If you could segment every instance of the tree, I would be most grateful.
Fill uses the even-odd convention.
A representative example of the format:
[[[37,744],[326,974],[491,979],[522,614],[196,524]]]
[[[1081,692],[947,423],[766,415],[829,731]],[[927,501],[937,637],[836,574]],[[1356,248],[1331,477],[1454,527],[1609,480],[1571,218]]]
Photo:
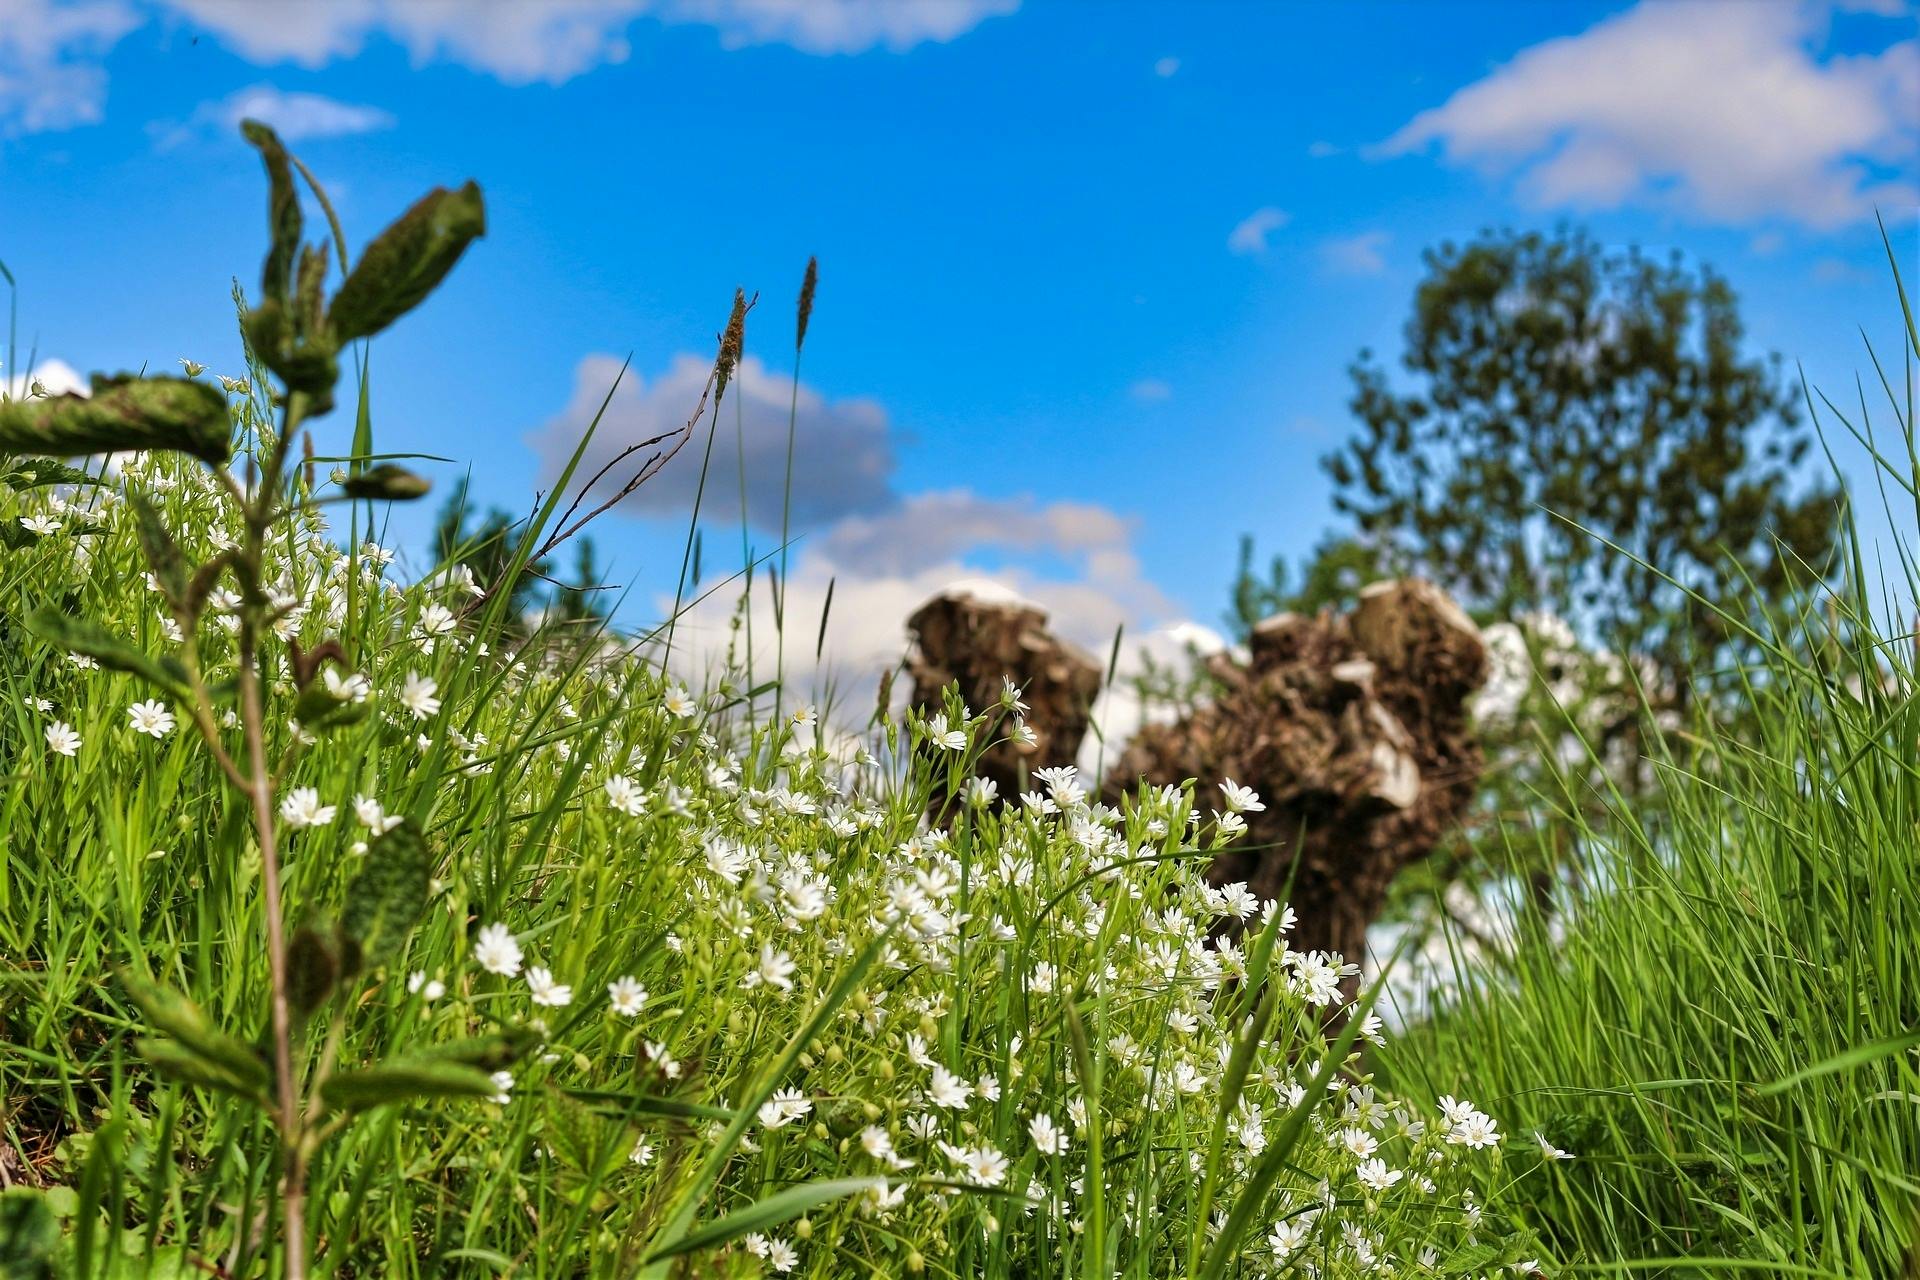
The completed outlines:
[[[1334,483],[1334,506],[1356,522],[1358,544],[1379,554],[1383,572],[1431,577],[1484,619],[1548,611],[1564,618],[1593,643],[1630,649],[1652,660],[1676,699],[1688,697],[1689,672],[1721,652],[1727,637],[1715,617],[1687,606],[1680,585],[1703,589],[1737,571],[1769,599],[1785,594],[1793,558],[1821,567],[1832,546],[1838,492],[1798,473],[1811,441],[1797,416],[1797,387],[1780,376],[1777,357],[1749,358],[1735,293],[1713,270],[1604,248],[1581,232],[1496,233],[1430,250],[1405,331],[1405,390],[1364,350],[1351,370],[1358,436],[1323,462]]]
[[[1108,775],[1105,797],[1114,804],[1141,778],[1155,785],[1177,785],[1184,779],[1231,779],[1260,793],[1260,804],[1244,812],[1245,837],[1212,861],[1207,874],[1217,885],[1243,882],[1260,898],[1286,900],[1299,914],[1286,945],[1301,952],[1325,949],[1357,962],[1365,952],[1367,933],[1403,872],[1422,863],[1456,828],[1473,802],[1484,756],[1467,705],[1487,674],[1487,648],[1476,626],[1432,583],[1379,583],[1352,607],[1265,619],[1248,635],[1244,655],[1218,655],[1209,666],[1218,686],[1211,700],[1168,723],[1149,723],[1139,731]]]
[[[1298,583],[1284,556],[1272,556],[1263,576],[1255,572],[1253,536],[1242,535],[1237,570],[1225,619],[1236,640],[1246,642],[1259,622],[1281,613],[1313,614],[1328,606],[1350,607],[1357,599],[1360,588],[1386,577],[1378,548],[1351,535],[1328,535],[1302,564]]]
[[[592,538],[583,536],[576,545],[576,566],[573,584],[556,584],[552,593],[549,616],[555,624],[577,632],[593,632],[608,620],[608,611],[600,599],[600,593],[606,590],[597,563],[597,549]]]
[[[470,503],[468,477],[461,477],[443,505],[435,529],[435,555],[442,565],[462,565],[470,571],[479,587],[491,593],[504,582],[517,549],[518,534],[513,516],[497,506],[481,514]],[[520,620],[540,605],[541,577],[548,569],[544,561],[525,566],[511,584],[512,599],[506,616],[511,620]]]
[[[1797,419],[1797,389],[1781,377],[1776,359],[1748,355],[1735,292],[1713,271],[1603,248],[1578,231],[1549,235],[1500,232],[1429,251],[1407,325],[1400,383],[1364,350],[1352,368],[1356,436],[1326,461],[1337,507],[1354,525],[1329,535],[1295,573],[1281,558],[1259,570],[1245,541],[1227,618],[1243,641],[1266,615],[1349,608],[1367,583],[1409,575],[1427,577],[1452,594],[1485,630],[1494,676],[1475,702],[1475,722],[1488,765],[1482,790],[1461,819],[1465,832],[1399,876],[1391,911],[1402,919],[1451,915],[1450,888],[1502,891],[1518,871],[1538,908],[1550,909],[1560,869],[1580,858],[1573,827],[1556,822],[1541,797],[1563,808],[1618,785],[1656,803],[1643,733],[1650,722],[1675,727],[1701,688],[1696,673],[1723,668],[1734,647],[1722,620],[1690,603],[1669,577],[1727,605],[1766,609],[1793,595],[1789,566],[1802,563],[1801,588],[1825,567],[1840,495],[1800,472],[1811,442]]]
[[[572,584],[554,579],[548,560],[540,559],[522,567],[512,583],[508,627],[524,637],[536,615],[543,614],[545,622],[577,634],[591,633],[607,620],[608,612],[598,597],[604,590],[593,540],[584,536],[575,544],[576,572]],[[520,529],[512,514],[496,506],[481,514],[470,503],[468,478],[462,476],[443,505],[436,524],[435,553],[440,565],[464,565],[480,588],[492,594],[506,578],[518,548]]]

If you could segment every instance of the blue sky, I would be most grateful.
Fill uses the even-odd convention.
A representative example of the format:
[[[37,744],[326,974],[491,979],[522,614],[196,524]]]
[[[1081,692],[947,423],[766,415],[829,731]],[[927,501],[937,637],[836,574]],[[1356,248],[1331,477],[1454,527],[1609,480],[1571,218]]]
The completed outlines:
[[[1691,0],[1675,4],[1021,4],[992,0],[551,0],[547,2],[0,0],[0,256],[19,278],[22,325],[42,356],[81,370],[170,364],[181,355],[236,369],[229,278],[254,283],[265,223],[262,178],[231,124],[249,110],[275,122],[337,196],[350,238],[361,243],[428,186],[476,177],[489,197],[490,231],[431,303],[373,346],[378,443],[460,458],[481,498],[522,510],[622,358],[634,361],[607,435],[624,439],[685,419],[735,286],[759,293],[739,396],[754,547],[775,543],[795,293],[808,254],[820,256],[821,287],[804,363],[796,611],[836,580],[834,648],[851,668],[898,650],[899,618],[935,586],[960,575],[991,577],[1044,603],[1080,638],[1218,618],[1243,531],[1268,551],[1304,553],[1332,520],[1317,460],[1348,431],[1346,366],[1364,345],[1392,355],[1425,246],[1487,227],[1582,223],[1602,240],[1711,262],[1740,290],[1754,346],[1802,361],[1815,384],[1847,392],[1862,362],[1859,329],[1899,350],[1875,206],[1913,277],[1920,72],[1913,7]],[[640,616],[671,594],[698,456],[692,448],[597,538]],[[708,560],[741,556],[733,408],[723,418],[720,497],[708,494]],[[419,541],[424,511],[400,518],[395,536]]]

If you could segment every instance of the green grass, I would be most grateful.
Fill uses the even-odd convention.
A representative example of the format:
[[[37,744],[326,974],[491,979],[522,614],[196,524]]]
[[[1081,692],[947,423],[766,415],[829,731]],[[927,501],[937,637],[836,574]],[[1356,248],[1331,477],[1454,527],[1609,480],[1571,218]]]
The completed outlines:
[[[276,193],[264,300],[241,302],[252,360],[221,386],[236,459],[216,468],[158,448],[78,476],[0,457],[0,1256],[0,1277],[933,1277],[985,1280],[1524,1275],[1577,1269],[1883,1277],[1910,1264],[1920,1143],[1915,966],[1920,964],[1920,724],[1909,635],[1877,623],[1863,565],[1753,645],[1757,661],[1645,810],[1569,805],[1590,869],[1556,937],[1530,937],[1507,968],[1464,971],[1460,995],[1405,1043],[1357,1051],[1374,995],[1340,1008],[1340,958],[1288,950],[1283,910],[1208,886],[1205,861],[1235,834],[1212,778],[1101,803],[1062,760],[997,806],[969,783],[978,754],[1019,727],[1017,690],[993,706],[832,726],[780,679],[785,635],[750,636],[688,691],[667,656],[674,619],[641,636],[512,616],[510,589],[474,597],[446,564],[404,574],[368,536],[386,513],[346,493],[403,442],[375,441],[365,336],[426,295],[484,221],[477,190],[448,195],[346,271],[389,276],[324,299],[325,250],[297,257],[295,170],[256,127]],[[60,415],[78,453],[133,424],[163,445],[178,423],[32,399],[0,404],[0,448],[25,449]],[[518,533],[507,574],[555,548],[570,471]],[[360,373],[352,423],[327,415],[339,365]],[[204,428],[206,392],[172,383],[170,404]],[[700,537],[689,530],[682,597],[699,591]],[[729,330],[714,376],[711,433],[722,410]],[[205,568],[206,610],[182,607]]]
[[[265,303],[241,304],[256,362],[221,382],[239,456],[224,469],[153,451],[50,484],[16,460],[0,474],[0,1171],[0,1276],[930,1276],[1013,1280],[1362,1274],[1380,1257],[1456,1275],[1527,1257],[1530,1241],[1477,1185],[1536,1154],[1464,1136],[1426,1098],[1397,1103],[1374,1089],[1356,1050],[1368,1007],[1339,1010],[1337,959],[1285,950],[1281,904],[1230,900],[1204,883],[1203,863],[1235,831],[1208,815],[1214,779],[1098,804],[1069,766],[1033,779],[1034,799],[993,806],[965,786],[980,751],[1018,726],[1018,701],[831,730],[794,690],[746,661],[688,692],[666,671],[664,635],[534,626],[509,614],[507,589],[475,599],[445,565],[403,576],[363,534],[383,513],[346,492],[376,473],[364,348],[355,421],[328,418],[334,348],[385,306],[370,285],[343,330],[307,253],[291,320],[271,308],[300,236],[291,173],[269,132],[252,127],[276,190]],[[129,423],[163,441],[171,424],[30,399],[0,406],[0,443],[33,444],[59,412],[93,449]],[[391,271],[411,306],[458,254],[420,215],[403,239],[342,269]],[[559,520],[566,476],[520,533],[510,565],[528,564]],[[439,198],[452,224],[479,226],[477,191]],[[1216,945],[1209,933],[1228,911],[1250,916],[1241,944]],[[202,612],[181,607],[201,566],[214,590]],[[410,273],[393,264],[416,249],[438,265]],[[930,796],[976,796],[930,814]]]
[[[1893,565],[1867,566],[1857,536],[1839,588],[1810,587],[1806,608],[1751,634],[1751,664],[1728,674],[1689,738],[1659,762],[1660,803],[1548,801],[1591,860],[1551,935],[1531,926],[1509,965],[1461,970],[1459,995],[1438,1019],[1383,1053],[1385,1075],[1407,1090],[1469,1089],[1520,1134],[1535,1129],[1576,1156],[1522,1177],[1505,1196],[1566,1258],[1590,1270],[1673,1275],[1750,1274],[1888,1278],[1920,1273],[1920,708],[1910,616],[1916,578],[1908,540]],[[1887,454],[1865,411],[1823,413],[1876,452],[1900,540],[1920,534],[1912,401],[1887,381],[1900,447]],[[1883,571],[1903,589],[1876,593]]]
[[[879,724],[861,743],[763,714],[772,691],[748,698],[740,672],[684,707],[645,658],[599,640],[511,645],[506,634],[423,636],[438,590],[389,584],[373,556],[334,549],[309,511],[281,535],[269,575],[312,606],[294,629],[309,646],[335,636],[371,684],[371,715],[302,746],[286,724],[296,695],[276,654],[269,720],[281,794],[310,786],[339,811],[328,824],[282,831],[293,921],[339,919],[368,852],[355,796],[424,817],[435,877],[418,929],[388,965],[348,987],[302,1039],[307,1079],[333,1044],[343,1067],[371,1063],[504,1026],[536,1028],[542,1049],[514,1066],[510,1102],[412,1100],[373,1110],[319,1148],[310,1226],[317,1275],[631,1275],[647,1252],[752,1206],[799,1254],[794,1275],[1265,1275],[1268,1230],[1332,1179],[1317,1247],[1339,1254],[1338,1221],[1349,1218],[1402,1257],[1461,1248],[1467,1170],[1500,1158],[1447,1143],[1429,1102],[1379,1121],[1383,1156],[1440,1184],[1367,1193],[1326,1136],[1371,1095],[1347,1058],[1269,937],[1249,955],[1206,945],[1219,905],[1198,876],[1213,824],[1190,827],[1191,792],[1145,793],[1119,811],[1093,806],[1065,775],[1053,790],[1060,814],[972,807],[922,822],[936,779],[950,795],[1012,711],[949,707],[967,749],[912,748],[918,728]],[[120,491],[148,493],[191,557],[210,555],[225,499],[201,468],[152,459],[74,497],[47,534],[0,564],[0,613],[7,621],[0,903],[0,1076],[8,1142],[57,1193],[73,1274],[189,1274],[196,1258],[238,1275],[274,1275],[272,1134],[260,1112],[219,1093],[155,1077],[133,1042],[145,1019],[116,973],[149,971],[246,1042],[263,1040],[268,996],[260,864],[245,806],[183,722],[159,739],[134,731],[127,708],[153,694],[134,675],[84,667],[17,627],[28,607],[52,600],[149,652],[168,649]],[[476,930],[496,921],[574,994],[566,1007],[538,1007],[525,980],[486,973],[473,961]],[[799,1090],[810,1111],[769,1129],[757,1109],[775,1088]],[[399,697],[410,674],[434,678],[446,703],[418,720]],[[606,986],[630,974],[650,993],[637,1018],[610,1012]],[[935,1062],[969,1086],[964,1106],[928,1105]],[[231,665],[231,636],[215,624],[199,640],[210,679]],[[628,777],[649,799],[637,817],[616,809],[605,785]],[[896,1170],[861,1147],[873,1125],[913,1164]],[[1065,1155],[1045,1155],[1030,1130],[1043,1113],[1068,1137]],[[763,948],[790,958],[792,990],[760,979]],[[878,1177],[906,1191],[899,1205],[876,1212],[864,1201]],[[50,749],[45,730],[57,719],[81,735],[71,759]],[[6,519],[47,504],[44,488],[6,498]],[[1211,1211],[1239,1213],[1224,1247],[1202,1225]],[[431,1003],[405,981],[415,971],[448,989]],[[1392,1137],[1394,1125],[1425,1114],[1426,1138]],[[1489,1221],[1474,1259],[1506,1247]],[[975,1170],[950,1150],[991,1151]]]

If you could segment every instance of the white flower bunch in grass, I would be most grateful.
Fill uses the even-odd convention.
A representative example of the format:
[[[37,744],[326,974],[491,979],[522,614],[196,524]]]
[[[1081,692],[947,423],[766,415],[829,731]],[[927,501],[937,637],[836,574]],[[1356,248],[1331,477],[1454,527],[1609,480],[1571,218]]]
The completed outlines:
[[[1265,802],[1232,778],[1132,790],[1046,759],[1009,787],[981,777],[980,756],[998,742],[1035,742],[1020,689],[999,686],[856,737],[735,665],[698,682],[661,650],[600,637],[531,636],[502,622],[507,596],[454,571],[407,582],[393,553],[302,504],[264,539],[228,491],[174,458],[149,457],[57,513],[63,534],[29,544],[33,589],[52,599],[92,591],[100,629],[153,661],[195,644],[181,689],[129,690],[126,670],[54,659],[14,706],[33,733],[12,756],[29,812],[72,857],[18,860],[61,868],[18,895],[65,920],[166,919],[150,968],[189,976],[206,1008],[256,1014],[275,1005],[261,966],[223,965],[209,943],[263,937],[268,900],[284,908],[288,972],[343,993],[331,1002],[283,982],[293,1142],[232,1160],[205,1136],[249,1131],[232,1109],[281,1100],[278,1078],[255,1081],[257,1019],[219,1069],[242,1074],[243,1105],[218,1072],[168,1099],[179,1158],[221,1203],[260,1204],[260,1177],[364,1113],[390,1107],[381,1137],[331,1146],[324,1171],[366,1194],[313,1229],[370,1273],[418,1268],[410,1222],[472,1251],[566,1272],[625,1271],[671,1236],[797,1188],[828,1188],[803,1209],[711,1245],[763,1274],[847,1275],[1195,1274],[1230,1256],[1229,1276],[1362,1276],[1485,1245],[1487,1265],[1533,1255],[1495,1203],[1472,1198],[1508,1159],[1557,1159],[1469,1103],[1391,1098],[1371,1079],[1359,1044],[1385,1028],[1344,994],[1358,958],[1293,948],[1294,912],[1240,884],[1211,884],[1204,866]],[[258,583],[216,582],[175,642],[154,629],[134,500],[153,501],[188,556],[258,552]],[[72,794],[78,778],[114,797],[114,818],[169,855],[128,872]],[[144,1074],[115,1104],[144,1124],[158,1092]],[[258,705],[231,697],[245,642],[255,651]],[[99,1067],[60,1040],[35,1047],[81,1079]],[[255,1226],[238,1214],[207,1228],[221,1257]],[[273,843],[278,898],[263,886],[262,838]],[[99,1011],[74,1005],[34,1023],[61,1026]],[[74,542],[97,546],[85,578],[71,556]],[[232,769],[248,786],[210,806]],[[388,1076],[331,1079],[387,1062]],[[184,733],[226,753],[186,752]],[[271,449],[279,428],[250,417]]]
[[[794,1033],[852,966],[868,962],[870,977],[843,994],[757,1101],[741,1149],[782,1183],[869,1176],[887,1181],[831,1218],[835,1246],[895,1257],[904,1239],[928,1257],[986,1233],[1020,1258],[1058,1257],[1085,1246],[1097,1167],[1104,1214],[1150,1274],[1163,1274],[1218,1240],[1221,1217],[1277,1161],[1268,1201],[1242,1229],[1245,1264],[1280,1274],[1298,1258],[1328,1259],[1332,1275],[1369,1274],[1392,1260],[1451,1255],[1490,1228],[1470,1189],[1502,1151],[1497,1125],[1482,1111],[1449,1098],[1432,1111],[1379,1093],[1354,1052],[1332,1054],[1336,1035],[1351,1022],[1351,1042],[1384,1034],[1370,1010],[1331,1019],[1357,966],[1341,956],[1287,947],[1294,913],[1237,885],[1212,886],[1192,859],[1142,857],[1181,848],[1196,801],[1188,790],[1148,791],[1113,803],[1071,765],[1035,770],[1030,801],[1004,806],[973,796],[949,809],[950,825],[929,825],[906,789],[846,787],[822,752],[779,749],[787,725],[764,726],[731,743],[718,723],[667,758],[656,785],[690,797],[682,810],[597,803],[581,810],[588,827],[635,854],[649,917],[674,921],[649,952],[601,954],[562,944],[569,984],[600,983],[609,997],[550,1070],[582,1089],[603,1088],[627,1068],[694,1103],[731,1098],[732,1082],[762,1074],[782,1035]],[[482,930],[471,959],[480,971],[512,975],[521,961],[508,929],[532,932],[546,912],[531,903]],[[948,737],[972,718],[958,705],[928,718],[922,769],[969,763],[981,739]],[[649,1195],[675,1135],[642,1125],[629,1171],[634,1195]],[[815,1226],[784,1238],[796,1271],[831,1275]],[[1256,950],[1274,1003],[1250,1043],[1246,986]],[[1014,1195],[1026,1208],[898,1179],[908,1169],[963,1187]],[[1115,1149],[1139,1151],[1159,1172],[1092,1161]],[[1224,782],[1230,813],[1257,808],[1259,796]],[[1083,1073],[1090,1054],[1101,1063],[1097,1095]],[[527,977],[535,992],[556,979],[536,968]]]

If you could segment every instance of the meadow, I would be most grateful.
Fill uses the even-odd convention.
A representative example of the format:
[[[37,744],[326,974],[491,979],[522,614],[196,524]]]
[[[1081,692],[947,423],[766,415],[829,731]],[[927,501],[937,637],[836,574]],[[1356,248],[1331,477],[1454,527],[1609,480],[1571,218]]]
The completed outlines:
[[[1920,1265],[1920,775],[1913,647],[1865,561],[1807,567],[1801,608],[1756,628],[1733,580],[1719,606],[1748,629],[1747,661],[1657,764],[1661,798],[1537,795],[1540,820],[1575,822],[1587,869],[1562,913],[1499,957],[1465,949],[1444,999],[1391,1032],[1378,1011],[1394,957],[1350,1000],[1354,958],[1290,948],[1291,909],[1204,875],[1263,801],[1225,777],[1107,794],[1067,761],[1042,762],[1016,797],[974,778],[982,751],[1025,732],[1022,690],[1009,684],[994,704],[836,721],[777,678],[781,634],[691,680],[670,661],[674,621],[631,635],[595,617],[528,619],[501,587],[578,533],[593,510],[570,466],[488,581],[461,555],[410,581],[376,539],[384,503],[421,498],[402,440],[375,439],[364,344],[424,300],[485,229],[478,189],[433,192],[352,260],[323,195],[268,129],[248,126],[269,175],[268,252],[257,291],[238,299],[246,366],[97,383],[90,398],[22,394],[0,407],[0,840],[0,1276],[1074,1277],[1649,1274],[1898,1277]],[[785,325],[736,303],[685,441],[717,421],[751,318],[760,346],[784,345]],[[1910,400],[1889,390],[1900,446],[1880,458],[1895,501],[1912,504],[1920,477]],[[303,191],[330,243],[304,246]]]

